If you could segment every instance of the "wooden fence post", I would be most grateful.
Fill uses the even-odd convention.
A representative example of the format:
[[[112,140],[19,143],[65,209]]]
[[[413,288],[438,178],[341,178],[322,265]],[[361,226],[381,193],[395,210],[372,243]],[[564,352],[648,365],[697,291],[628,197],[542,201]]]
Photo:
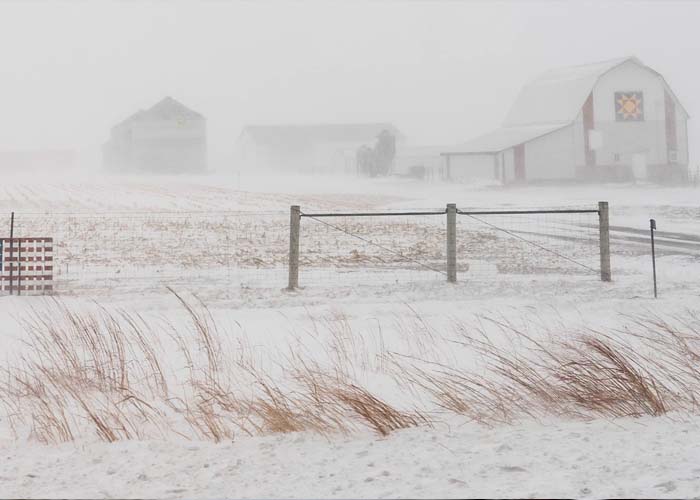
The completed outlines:
[[[10,266],[9,271],[9,287],[10,295],[14,294],[13,293],[13,265],[14,265],[13,261],[14,225],[14,220],[15,216],[14,212],[11,212],[10,231],[10,237],[9,242],[10,246],[9,257],[8,261]]]
[[[447,246],[446,250],[447,264],[447,281],[454,284],[457,280],[456,257],[456,223],[457,209],[456,204],[448,204],[446,212],[447,214]]]
[[[598,203],[599,221],[600,262],[601,280],[607,282],[611,281],[610,245],[609,226],[609,209],[608,202],[602,201]]]
[[[290,209],[290,233],[289,256],[289,272],[288,285],[287,289],[291,291],[298,288],[299,282],[299,260],[300,228],[301,211],[299,205],[293,205]]]

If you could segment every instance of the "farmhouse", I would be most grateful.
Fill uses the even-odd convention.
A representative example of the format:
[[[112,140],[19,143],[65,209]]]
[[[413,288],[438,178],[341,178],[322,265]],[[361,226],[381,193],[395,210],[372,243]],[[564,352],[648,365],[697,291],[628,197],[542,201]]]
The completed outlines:
[[[171,97],[167,97],[147,110],[140,110],[112,128],[110,138],[103,148],[103,161],[106,168],[117,171],[134,171],[164,173],[202,172],[206,169],[207,161],[206,120],[202,115],[186,107]]]
[[[468,142],[443,151],[445,177],[456,180],[490,178],[504,182],[580,180],[625,181],[644,179],[655,181],[682,181],[688,177],[688,156],[687,113],[663,77],[633,56],[597,63],[552,70],[543,74],[522,89],[501,128]]]
[[[397,144],[403,143],[403,136],[394,125],[387,123],[361,123],[355,124],[276,125],[268,126],[245,126],[237,141],[237,159],[241,168],[258,171],[271,170],[290,172],[321,173],[356,173],[356,155],[358,148],[364,145],[374,145],[379,134],[385,130],[395,136]]]

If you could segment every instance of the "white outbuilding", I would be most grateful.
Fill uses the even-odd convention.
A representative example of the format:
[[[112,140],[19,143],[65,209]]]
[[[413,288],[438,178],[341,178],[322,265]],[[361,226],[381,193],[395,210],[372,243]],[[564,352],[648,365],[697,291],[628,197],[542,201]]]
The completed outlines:
[[[661,74],[646,66],[637,57],[627,57],[602,62],[552,70],[541,75],[522,89],[501,128],[443,151],[444,175],[449,179],[467,181],[481,179],[497,180],[504,183],[536,181],[594,180],[599,181],[629,181],[639,179],[664,182],[685,180],[688,174],[688,145],[687,122],[689,115]]]

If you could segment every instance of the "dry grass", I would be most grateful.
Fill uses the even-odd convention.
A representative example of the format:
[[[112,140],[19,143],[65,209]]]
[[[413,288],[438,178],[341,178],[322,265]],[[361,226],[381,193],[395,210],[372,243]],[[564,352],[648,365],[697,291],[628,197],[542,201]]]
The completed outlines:
[[[491,319],[509,339],[505,346],[495,345],[482,330],[471,336],[461,329],[458,344],[478,355],[482,361],[482,371],[478,372],[414,359],[400,363],[405,367],[403,376],[429,393],[440,408],[466,416],[488,425],[511,422],[516,418],[554,416],[570,418],[660,416],[672,411],[696,411],[700,384],[700,371],[697,366],[700,341],[700,323],[696,315],[680,319],[673,325],[651,316],[635,318],[631,328],[616,330],[610,334],[591,330],[567,332],[540,340],[512,324]]]
[[[382,436],[401,429],[444,421],[451,412],[488,426],[511,423],[519,419],[552,416],[568,418],[659,416],[674,412],[698,413],[700,398],[700,315],[691,311],[679,317],[663,318],[653,314],[627,318],[627,327],[609,331],[548,331],[540,321],[526,320],[518,324],[487,316],[472,324],[454,321],[447,327],[436,328],[412,308],[394,322],[394,339],[387,344],[381,326],[369,332],[358,331],[344,314],[335,310],[325,317],[311,318],[311,327],[273,364],[262,366],[246,338],[219,330],[208,308],[196,299],[188,300],[173,292],[190,318],[189,325],[155,324],[137,315],[95,307],[93,311],[77,313],[55,299],[49,309],[35,310],[25,322],[26,352],[1,371],[0,398],[16,436],[51,443],[71,441],[91,433],[106,442],[173,436],[218,442],[234,440],[237,436],[309,431],[326,436],[368,430]]]

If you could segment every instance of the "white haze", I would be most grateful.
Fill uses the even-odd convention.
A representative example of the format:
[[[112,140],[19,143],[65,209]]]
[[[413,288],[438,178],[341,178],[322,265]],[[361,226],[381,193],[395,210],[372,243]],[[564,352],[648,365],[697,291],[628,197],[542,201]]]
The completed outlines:
[[[700,3],[688,2],[363,2],[352,0],[339,2],[0,2],[0,149],[61,148],[76,149],[84,166],[100,169],[100,148],[114,123],[169,94],[208,118],[211,167],[224,170],[231,161],[235,141],[244,123],[264,123],[392,121],[416,144],[446,144],[463,141],[499,125],[522,84],[548,68],[632,55],[663,74],[691,115],[690,128],[691,166],[698,162],[696,114],[700,104],[699,36]]]

